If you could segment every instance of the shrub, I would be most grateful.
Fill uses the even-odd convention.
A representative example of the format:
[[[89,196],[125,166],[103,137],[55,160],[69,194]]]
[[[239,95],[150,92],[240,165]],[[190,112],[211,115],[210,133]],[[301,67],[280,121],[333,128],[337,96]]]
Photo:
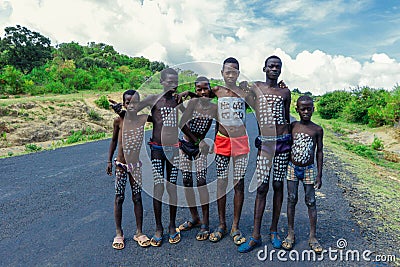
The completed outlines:
[[[323,95],[316,104],[317,110],[317,111],[323,119],[327,119],[338,118],[342,112],[347,103],[349,102],[351,98],[351,94],[350,92],[342,91],[332,91],[334,92],[329,92]]]
[[[30,152],[34,152],[41,151],[42,149],[42,147],[32,143],[33,144],[26,144],[25,147],[25,151]]]
[[[384,109],[387,104],[386,100],[389,96],[388,92],[382,89],[373,89],[368,87],[364,87],[360,89],[353,90],[352,95],[353,93],[352,99],[346,106],[343,110],[343,115],[346,120],[350,122],[358,123],[363,124],[380,125],[382,118],[382,114],[378,111]],[[369,115],[369,109],[371,109],[371,115],[374,115],[377,121],[371,121]]]
[[[108,97],[104,95],[102,96],[93,102],[97,105],[97,106],[101,108],[106,109],[108,110],[110,105],[110,103],[107,98]]]
[[[102,116],[97,112],[93,109],[90,109],[88,113],[88,114],[90,118],[91,119],[97,121],[102,119]]]
[[[371,145],[371,148],[375,150],[382,150],[384,149],[384,145],[382,140],[375,136],[374,135],[374,139]]]

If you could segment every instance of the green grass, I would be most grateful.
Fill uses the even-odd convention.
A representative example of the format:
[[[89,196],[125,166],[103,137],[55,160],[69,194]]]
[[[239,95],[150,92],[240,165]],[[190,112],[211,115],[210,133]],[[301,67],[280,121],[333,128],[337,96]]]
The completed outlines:
[[[361,207],[369,213],[369,218],[358,218],[358,223],[363,230],[374,229],[379,232],[389,234],[400,243],[400,172],[400,163],[396,163],[388,161],[383,158],[383,153],[374,149],[370,146],[359,144],[341,134],[346,133],[350,133],[356,130],[360,131],[365,130],[367,126],[362,125],[350,124],[335,120],[323,120],[317,115],[312,117],[314,122],[323,126],[324,130],[324,145],[336,155],[343,164],[343,168],[354,174],[357,178],[355,181],[346,175],[340,178],[345,180],[355,188],[358,196],[349,196],[351,202],[357,207]],[[367,200],[357,197],[362,195],[365,196]]]
[[[75,131],[77,132],[72,131],[70,136],[68,136],[66,140],[63,142],[66,144],[71,144],[75,143],[82,142],[97,140],[102,139],[106,137],[106,134],[103,132],[95,132],[90,128],[88,127],[87,129],[83,130]]]

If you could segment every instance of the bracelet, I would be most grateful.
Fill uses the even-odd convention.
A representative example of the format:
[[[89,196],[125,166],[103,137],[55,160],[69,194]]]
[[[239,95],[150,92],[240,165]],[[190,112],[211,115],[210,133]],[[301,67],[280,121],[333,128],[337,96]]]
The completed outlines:
[[[107,161],[107,163],[112,163],[112,161]]]
[[[197,147],[199,145],[202,140],[200,138],[194,143]]]

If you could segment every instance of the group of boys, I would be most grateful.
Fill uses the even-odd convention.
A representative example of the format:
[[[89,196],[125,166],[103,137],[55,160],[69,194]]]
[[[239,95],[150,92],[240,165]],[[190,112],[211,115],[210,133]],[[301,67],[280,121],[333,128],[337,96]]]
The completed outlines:
[[[178,83],[178,73],[171,68],[161,71],[160,83],[163,87],[163,93],[149,96],[140,101],[138,92],[130,89],[123,94],[123,105],[126,110],[122,110],[120,105],[113,105],[114,110],[120,115],[114,120],[114,129],[109,150],[107,173],[112,176],[113,155],[119,141],[117,157],[114,161],[116,168],[114,216],[116,225],[116,234],[112,246],[116,249],[124,249],[124,236],[121,225],[125,187],[128,176],[131,185],[137,229],[134,239],[141,246],[161,246],[163,240],[162,209],[162,199],[165,187],[169,196],[169,243],[175,244],[181,241],[181,231],[189,230],[195,227],[201,227],[195,239],[218,242],[228,233],[226,221],[226,192],[228,184],[229,162],[233,160],[234,206],[233,219],[230,234],[239,252],[248,252],[261,245],[261,223],[266,203],[266,198],[271,178],[274,193],[272,220],[270,228],[270,239],[274,248],[292,249],[295,242],[294,227],[294,218],[299,180],[303,182],[310,223],[309,246],[317,253],[322,252],[322,247],[316,238],[316,225],[317,217],[315,195],[315,190],[321,186],[323,155],[323,129],[310,120],[314,110],[313,99],[307,96],[301,96],[297,101],[296,110],[300,116],[300,121],[290,122],[290,111],[291,93],[284,83],[278,81],[282,66],[280,58],[276,56],[266,58],[264,69],[266,76],[266,82],[256,82],[250,86],[245,82],[237,85],[239,74],[239,62],[234,58],[227,58],[223,63],[221,72],[225,85],[212,87],[206,77],[198,77],[195,83],[195,93],[176,94]],[[244,199],[244,179],[247,168],[250,149],[245,123],[246,109],[248,105],[254,109],[258,124],[259,134],[255,141],[258,152],[256,162],[257,191],[254,212],[254,228],[251,237],[246,238],[240,230],[239,225]],[[156,226],[156,232],[150,240],[142,231],[143,209],[141,198],[141,163],[139,156],[146,121],[152,121],[153,129],[150,141],[152,170],[154,180],[153,203]],[[209,227],[209,193],[206,185],[207,165],[207,154],[215,152],[215,158],[217,177],[217,203],[219,219],[219,226],[211,233]],[[177,199],[176,183],[179,169],[182,173],[185,196],[193,218],[176,227]],[[278,234],[278,222],[282,207],[284,182],[287,181],[288,202],[287,206],[288,222],[288,236],[282,241]],[[192,162],[194,162],[203,218],[199,216],[193,191]],[[204,140],[214,120],[216,121],[214,144],[210,147]],[[151,116],[137,114],[145,107],[151,107]],[[188,96],[192,97],[184,108],[181,100]],[[218,101],[215,105],[211,100],[215,95]],[[179,139],[179,128],[183,133],[183,137]],[[178,112],[183,112],[179,122]]]

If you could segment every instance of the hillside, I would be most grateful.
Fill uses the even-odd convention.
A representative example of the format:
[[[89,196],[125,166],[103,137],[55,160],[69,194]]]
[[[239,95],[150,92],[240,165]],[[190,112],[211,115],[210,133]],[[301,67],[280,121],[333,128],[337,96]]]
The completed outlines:
[[[109,135],[112,131],[112,122],[115,115],[111,110],[107,110],[97,107],[94,101],[99,98],[100,94],[86,94],[76,94],[64,96],[38,97],[26,97],[18,99],[14,99],[0,100],[0,133],[2,133],[0,140],[0,156],[16,155],[29,150],[44,149],[49,149],[58,147],[66,144],[65,141],[74,132],[82,131],[82,134],[97,135],[97,139]],[[118,92],[106,94],[111,98],[115,100],[120,100],[122,94]]]

